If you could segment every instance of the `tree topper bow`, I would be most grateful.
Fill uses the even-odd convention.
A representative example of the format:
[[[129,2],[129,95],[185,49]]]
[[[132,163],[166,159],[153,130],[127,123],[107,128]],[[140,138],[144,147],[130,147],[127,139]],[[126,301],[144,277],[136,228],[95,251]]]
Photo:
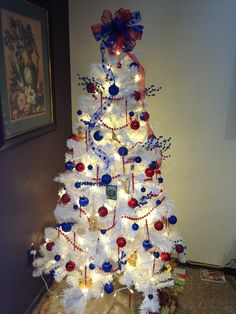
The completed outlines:
[[[102,24],[96,24],[91,26],[92,31],[97,42],[98,41],[102,40],[108,50],[109,54],[118,54],[124,52],[132,51],[136,44],[136,40],[140,40],[142,36],[143,25],[133,25],[141,21],[140,11],[131,12],[122,8],[115,12],[114,18],[110,10],[104,10],[101,18]]]

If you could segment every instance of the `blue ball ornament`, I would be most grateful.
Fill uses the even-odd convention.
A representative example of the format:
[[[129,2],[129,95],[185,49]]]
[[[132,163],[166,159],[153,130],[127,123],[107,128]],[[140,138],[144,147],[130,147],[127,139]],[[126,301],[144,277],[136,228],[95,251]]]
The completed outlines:
[[[82,206],[83,207],[88,205],[89,203],[89,199],[87,197],[83,196],[84,197],[80,197],[79,203],[81,207]]]
[[[145,186],[144,188],[143,186],[141,189],[142,190],[140,191],[144,193],[146,190]]]
[[[140,115],[140,119],[143,121],[148,121],[149,119],[149,114],[146,112],[142,112]]]
[[[65,163],[65,168],[68,170],[73,170],[74,166],[74,163],[70,161],[69,161]]]
[[[106,230],[102,229],[101,231],[100,229],[101,234],[104,234],[102,235],[106,234]]]
[[[153,255],[155,258],[159,258],[160,255],[159,252],[154,252]]]
[[[61,227],[64,232],[70,232],[72,227],[72,224],[70,223],[63,223],[62,222]]]
[[[152,248],[153,246],[149,240],[144,240],[142,243],[142,244],[146,251],[147,250],[148,250]]]
[[[80,182],[77,182],[73,185],[77,188],[80,188],[81,187],[81,183]]]
[[[164,181],[162,177],[159,177],[158,180],[159,183],[163,183],[163,181]]]
[[[132,62],[129,66],[130,69],[138,69],[139,67],[138,63],[134,62]]]
[[[142,162],[142,158],[138,156],[135,158],[135,162],[137,163],[141,163]]]
[[[111,84],[113,85],[110,85],[109,90],[108,88],[109,93],[111,96],[115,96],[119,93],[119,89],[118,86],[115,85],[115,84]]]
[[[106,174],[102,176],[101,180],[103,184],[107,185],[112,181],[112,177],[108,174]]]
[[[54,256],[54,260],[56,261],[60,261],[61,260],[61,256],[57,254],[57,255]]]
[[[156,204],[157,206],[161,204],[161,200],[158,199],[156,202]]]
[[[91,263],[89,265],[89,269],[92,270],[96,269],[95,268],[95,264]]]
[[[154,170],[156,169],[156,161],[152,161],[149,165],[149,169],[150,168]]]
[[[128,149],[125,147],[123,146],[118,149],[118,154],[121,156],[126,156],[128,153]]]
[[[153,294],[148,294],[148,297],[150,300],[153,299]]]
[[[168,222],[171,224],[176,224],[177,220],[177,217],[173,215],[172,215],[168,218]]]
[[[106,283],[104,286],[104,290],[107,294],[111,294],[114,290],[114,288],[113,284],[109,283]]]
[[[88,165],[87,169],[88,167],[88,170],[92,170],[93,168],[93,166],[92,165]]]
[[[132,226],[132,228],[135,232],[136,231],[139,229],[139,225],[136,223],[135,222]]]
[[[103,139],[103,135],[102,135],[101,131],[96,131],[93,136],[96,141],[101,141]]]
[[[106,272],[110,272],[112,269],[112,264],[109,262],[104,262],[102,266],[103,271]]]
[[[74,206],[73,204],[73,209],[76,210],[78,209],[78,205],[76,203]]]
[[[80,110],[78,110],[77,113],[77,115],[82,115],[82,111]]]
[[[132,111],[130,111],[129,114],[130,117],[133,117],[134,116],[134,112]]]

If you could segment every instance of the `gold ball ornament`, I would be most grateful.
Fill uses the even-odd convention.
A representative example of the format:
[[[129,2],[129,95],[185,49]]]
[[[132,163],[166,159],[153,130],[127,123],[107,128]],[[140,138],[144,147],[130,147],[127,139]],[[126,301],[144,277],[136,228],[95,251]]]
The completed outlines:
[[[137,259],[137,254],[138,253],[135,252],[131,253],[131,254],[127,259],[128,264],[133,267],[136,267]]]

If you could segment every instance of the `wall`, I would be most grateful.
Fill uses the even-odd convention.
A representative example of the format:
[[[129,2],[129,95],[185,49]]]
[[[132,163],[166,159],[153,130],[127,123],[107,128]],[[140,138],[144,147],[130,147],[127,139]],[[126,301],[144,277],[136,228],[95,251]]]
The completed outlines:
[[[150,111],[155,131],[167,137],[172,136],[172,158],[165,162],[164,173],[166,180],[165,186],[171,199],[175,202],[179,221],[178,227],[184,238],[188,247],[188,260],[223,265],[236,253],[235,205],[236,201],[235,185],[236,181],[236,169],[235,165],[236,155],[236,66],[235,62],[236,52],[236,2],[229,0],[199,0],[195,1],[183,0],[150,0],[146,1],[136,0],[99,0],[91,2],[80,0],[69,0],[72,94],[74,119],[79,92],[76,73],[87,74],[89,65],[94,62],[100,62],[99,44],[95,40],[90,30],[91,25],[99,22],[103,9],[107,8],[113,12],[121,7],[142,11],[142,23],[145,27],[142,41],[137,43],[137,48],[146,71],[147,86],[154,83],[163,87],[162,93],[150,100]]]
[[[53,178],[64,169],[64,153],[66,149],[65,143],[71,131],[70,88],[69,44],[68,23],[68,5],[67,1],[60,2],[53,0],[45,2],[52,8],[53,40],[50,42],[53,54],[54,75],[56,116],[57,126],[56,130],[16,146],[0,152],[0,176],[1,180],[0,199],[0,244],[1,255],[0,262],[1,278],[0,283],[1,313],[8,314],[19,314],[24,313],[43,285],[43,281],[32,277],[31,269],[27,264],[27,257],[26,253],[32,242],[39,244],[42,240],[43,228],[50,225],[55,221],[52,213],[57,201],[57,194],[58,186],[53,182]]]

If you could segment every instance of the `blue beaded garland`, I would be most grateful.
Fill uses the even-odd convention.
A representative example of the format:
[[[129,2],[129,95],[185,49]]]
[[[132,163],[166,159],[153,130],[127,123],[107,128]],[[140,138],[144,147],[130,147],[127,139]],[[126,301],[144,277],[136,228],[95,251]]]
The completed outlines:
[[[55,276],[55,271],[53,270],[51,271],[50,272],[50,278],[54,280]]]
[[[106,174],[102,176],[101,181],[103,184],[107,185],[112,181],[112,177],[108,174]]]
[[[106,272],[110,272],[112,269],[112,264],[109,262],[104,262],[102,266],[103,271]]]
[[[114,288],[113,284],[109,283],[106,283],[104,286],[104,290],[107,294],[111,294],[114,290]]]
[[[81,207],[86,206],[89,204],[89,201],[87,197],[83,196],[82,198],[81,196],[79,202],[80,206],[83,206]]]
[[[62,223],[61,226],[63,232],[70,232],[72,227],[72,224],[70,223]]]
[[[74,163],[70,161],[69,161],[65,163],[65,168],[68,170],[73,170],[74,166]]]
[[[168,222],[171,224],[176,224],[177,220],[177,217],[173,215],[168,218]]]
[[[57,254],[57,255],[54,256],[54,260],[56,261],[60,261],[61,260],[61,256]]]
[[[135,232],[136,231],[139,229],[139,225],[136,223],[135,222],[132,226],[132,228]]]
[[[119,93],[119,89],[118,86],[117,86],[114,84],[112,84],[109,88],[108,90],[110,95],[115,96]]]
[[[91,263],[89,265],[89,269],[92,270],[96,269],[95,268],[95,264]]]
[[[147,250],[148,250],[152,248],[153,246],[149,240],[144,240],[142,243],[142,244],[146,251]]]
[[[96,131],[93,136],[96,141],[101,141],[103,139],[103,135],[102,135],[101,131]]]
[[[95,126],[95,122],[90,122],[88,123],[91,128],[93,128]]]
[[[142,158],[138,156],[135,158],[135,162],[137,163],[141,163],[142,162]]]
[[[123,146],[118,149],[118,154],[121,156],[126,156],[128,153],[128,149],[125,147]]]

